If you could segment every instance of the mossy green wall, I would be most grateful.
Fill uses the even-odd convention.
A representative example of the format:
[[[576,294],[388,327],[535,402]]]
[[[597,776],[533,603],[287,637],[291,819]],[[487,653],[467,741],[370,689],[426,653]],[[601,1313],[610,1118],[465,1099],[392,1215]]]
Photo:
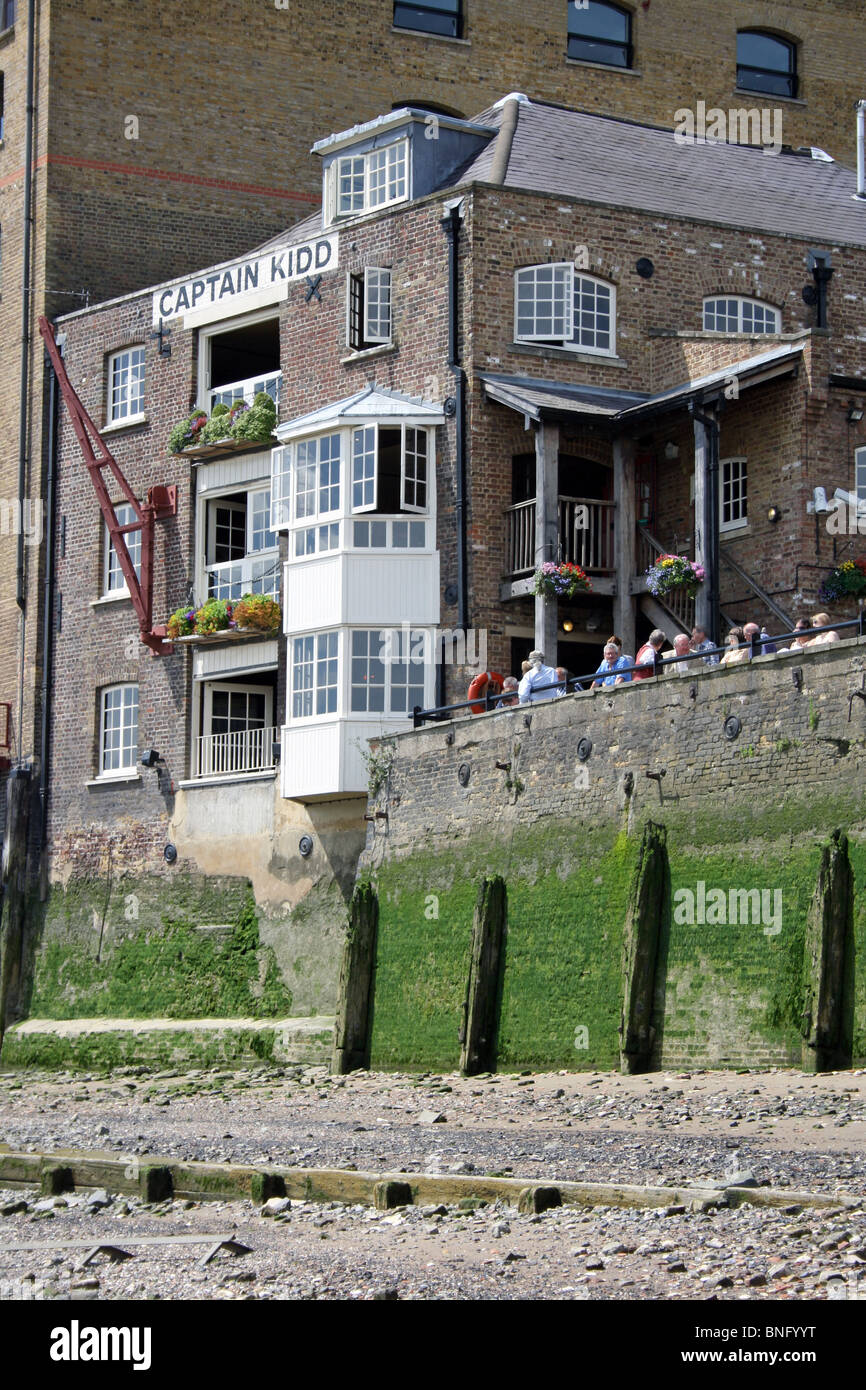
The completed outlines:
[[[508,887],[508,917],[498,1050],[499,1068],[607,1068],[619,1065],[623,929],[642,828],[639,824],[594,828],[548,819],[533,826],[514,826],[506,842],[489,833],[455,839],[451,850],[417,852],[383,862],[372,874],[379,893],[379,926],[371,1052],[372,1067],[454,1068],[457,1064],[477,887],[484,875],[502,874]],[[806,828],[807,806],[796,802],[747,814],[731,805],[704,819],[654,811],[653,819],[667,821],[670,881],[660,939],[656,1000],[656,1062],[665,1065],[799,1065],[803,1054],[799,1024],[804,985],[804,931],[819,870],[823,837]],[[681,925],[674,920],[675,892],[684,887],[696,892],[701,879],[708,889],[764,889],[782,892],[778,933],[771,922]],[[866,847],[852,832],[851,857],[855,878],[854,1051],[860,1059],[866,1052]]]
[[[292,997],[279,972],[273,950],[261,944],[256,909],[247,883],[242,878],[206,879],[196,874],[174,877],[170,893],[158,878],[116,879],[107,894],[103,881],[79,879],[52,892],[45,906],[42,928],[32,939],[30,1016],[54,1019],[97,1017],[284,1017],[292,1012]],[[208,924],[223,925],[224,932],[201,930]]]

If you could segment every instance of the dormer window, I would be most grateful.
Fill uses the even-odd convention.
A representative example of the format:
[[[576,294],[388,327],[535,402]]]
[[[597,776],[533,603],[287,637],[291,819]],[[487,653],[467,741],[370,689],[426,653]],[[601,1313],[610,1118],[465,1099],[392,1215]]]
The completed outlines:
[[[756,335],[780,333],[780,311],[774,307],[752,299],[734,296],[706,299],[703,306],[703,329],[707,331]]]
[[[408,140],[404,139],[393,144],[361,154],[338,157],[334,164],[336,183],[335,210],[338,217],[357,215],[404,200],[408,197]]]

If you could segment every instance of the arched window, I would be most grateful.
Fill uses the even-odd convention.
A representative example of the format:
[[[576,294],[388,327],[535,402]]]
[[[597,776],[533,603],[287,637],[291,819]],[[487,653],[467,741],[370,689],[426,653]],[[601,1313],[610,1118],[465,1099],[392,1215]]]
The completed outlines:
[[[780,311],[774,307],[753,299],[736,296],[706,298],[703,307],[703,327],[705,331],[751,334],[778,334],[781,330]]]
[[[568,0],[567,6],[568,22],[568,58],[625,68],[632,67],[631,14],[619,6],[596,0],[583,4]]]
[[[754,30],[738,31],[737,40],[737,85],[740,89],[772,95],[793,98],[797,96],[798,81],[796,44],[767,33]]]
[[[579,272],[571,261],[526,267],[515,271],[515,340],[550,345],[606,355],[615,355],[615,318],[616,286]]]

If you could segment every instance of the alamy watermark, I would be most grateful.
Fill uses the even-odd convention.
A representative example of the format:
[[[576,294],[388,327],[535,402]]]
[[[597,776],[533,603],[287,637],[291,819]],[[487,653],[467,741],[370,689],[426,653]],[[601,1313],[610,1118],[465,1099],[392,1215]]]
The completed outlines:
[[[487,668],[487,629],[418,629],[405,622],[398,628],[382,629],[377,659],[387,665],[400,665],[407,663],[430,665],[442,664],[482,669]]]
[[[698,880],[696,889],[682,888],[675,890],[673,897],[673,918],[676,925],[760,925],[766,936],[778,935],[782,926],[782,889],[708,888],[704,880]]]
[[[41,544],[43,536],[43,507],[41,499],[0,499],[0,537],[24,535],[25,544],[34,546]]]
[[[735,144],[762,146],[765,153],[778,154],[782,148],[783,109],[733,108],[726,111],[716,107],[707,108],[706,102],[700,99],[694,108],[680,108],[674,112],[674,141],[681,145],[708,144]]]

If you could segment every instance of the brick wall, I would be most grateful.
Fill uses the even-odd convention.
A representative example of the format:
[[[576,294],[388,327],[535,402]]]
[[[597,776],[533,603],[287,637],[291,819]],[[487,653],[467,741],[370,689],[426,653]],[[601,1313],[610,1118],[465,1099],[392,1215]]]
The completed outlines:
[[[609,1066],[617,1063],[622,929],[643,823],[649,820],[666,826],[670,873],[656,1005],[657,1053],[663,1065],[758,1065],[800,1062],[797,1002],[803,977],[805,923],[820,864],[820,844],[837,825],[848,831],[855,874],[855,947],[858,961],[866,950],[866,914],[860,889],[866,872],[866,824],[863,813],[866,714],[858,700],[848,721],[849,697],[866,671],[866,645],[856,641],[791,657],[765,658],[730,671],[704,669],[691,678],[671,677],[427,728],[398,737],[390,781],[377,806],[388,814],[371,822],[359,872],[378,885],[380,914],[372,1065],[455,1065],[476,890],[484,875],[503,874],[508,884],[509,917],[499,1050],[500,1065]],[[679,889],[713,888],[781,892],[779,920],[683,922],[673,915]],[[855,1056],[866,1053],[866,992],[858,970],[854,980]],[[575,1029],[588,1027],[589,1046],[575,1051]],[[741,722],[738,735],[726,738],[725,723],[733,715]],[[593,745],[585,762],[577,750],[582,739]]]

